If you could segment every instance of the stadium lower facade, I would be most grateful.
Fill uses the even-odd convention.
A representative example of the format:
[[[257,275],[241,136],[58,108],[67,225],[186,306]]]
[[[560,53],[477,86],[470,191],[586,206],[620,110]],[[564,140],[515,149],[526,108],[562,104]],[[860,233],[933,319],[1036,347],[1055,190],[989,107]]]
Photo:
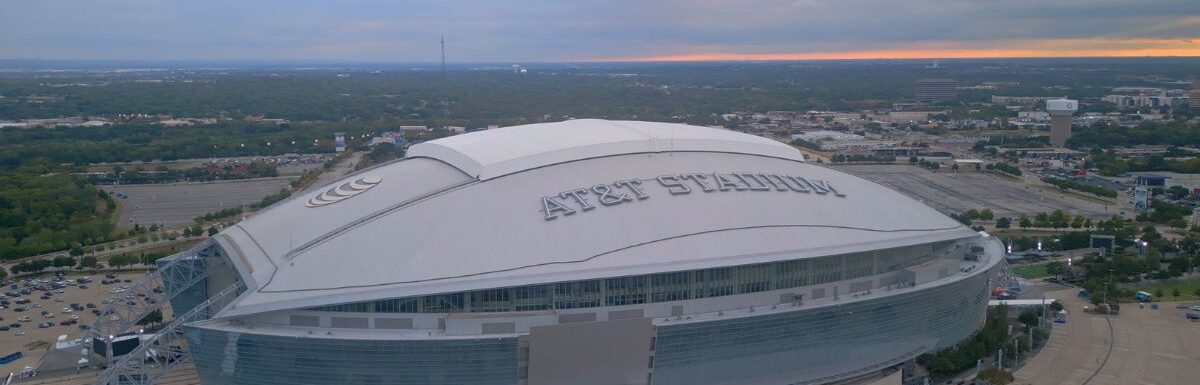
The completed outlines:
[[[920,354],[957,344],[983,325],[989,293],[1004,257],[1001,243],[880,185],[806,161],[795,148],[766,139],[716,129],[661,123],[580,120],[496,129],[413,145],[405,159],[367,169],[318,190],[294,197],[229,228],[193,250],[173,257],[211,268],[205,281],[172,298],[173,311],[181,315],[219,292],[237,295],[229,304],[183,329],[198,374],[203,384],[682,384],[796,384],[877,381]]]

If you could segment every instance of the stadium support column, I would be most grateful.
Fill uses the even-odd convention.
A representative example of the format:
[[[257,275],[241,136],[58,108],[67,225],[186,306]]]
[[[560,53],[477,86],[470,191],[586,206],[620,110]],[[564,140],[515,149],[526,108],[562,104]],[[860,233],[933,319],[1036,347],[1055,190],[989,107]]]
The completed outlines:
[[[913,379],[918,377],[918,367],[916,363],[915,357],[904,362],[901,367],[902,373],[902,383],[907,384]]]

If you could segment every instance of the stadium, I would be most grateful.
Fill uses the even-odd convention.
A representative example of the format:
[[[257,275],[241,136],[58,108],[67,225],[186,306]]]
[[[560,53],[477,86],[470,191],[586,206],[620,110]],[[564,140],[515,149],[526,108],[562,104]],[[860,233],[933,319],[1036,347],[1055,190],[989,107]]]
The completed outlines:
[[[413,145],[404,159],[373,167],[273,206],[229,228],[194,249],[162,261],[165,286],[182,336],[203,384],[735,384],[900,383],[917,355],[956,344],[983,325],[989,294],[1003,263],[1003,244],[888,188],[805,160],[799,150],[775,141],[725,130],[676,124],[594,120],[576,120],[487,130]]]

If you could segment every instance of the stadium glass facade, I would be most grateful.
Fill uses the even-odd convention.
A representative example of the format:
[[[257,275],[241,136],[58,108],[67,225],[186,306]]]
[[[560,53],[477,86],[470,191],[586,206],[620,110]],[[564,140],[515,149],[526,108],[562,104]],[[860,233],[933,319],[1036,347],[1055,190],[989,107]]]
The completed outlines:
[[[804,372],[800,377],[822,377],[848,374],[871,369],[873,365],[894,364],[930,350],[949,346],[969,336],[982,324],[988,300],[987,274],[982,274],[938,287],[887,297],[807,310],[705,322],[658,326],[653,385],[720,383],[741,379]]]
[[[469,385],[515,384],[517,377],[517,338],[503,338],[438,340],[361,340],[326,338],[302,338],[243,333],[233,333],[201,328],[188,328],[186,334],[201,381],[206,384],[253,385],[340,384],[368,385],[376,384],[415,385],[450,384]]]
[[[316,307],[307,310],[320,311],[379,313],[503,312],[569,309],[643,304],[734,295],[823,284],[893,272],[931,260],[954,242],[943,242],[908,247],[750,265],[559,283],[481,290],[464,293],[441,294],[410,298],[390,299]]]
[[[690,322],[663,323],[655,326],[655,354],[648,371],[649,383],[660,385],[706,384],[775,376],[779,377],[841,379],[894,365],[933,349],[947,347],[969,336],[983,323],[989,290],[988,272],[981,271],[971,276],[930,287],[919,286],[882,289],[892,293],[868,300],[844,299],[845,303],[791,311]],[[338,384],[520,384],[518,338],[511,336],[417,339],[358,339],[317,334],[305,337],[227,331],[215,326],[188,327],[186,334],[201,379],[208,384],[286,384],[309,383]],[[606,307],[625,303],[627,297],[654,302],[755,292],[757,287],[790,287],[832,282],[890,272],[934,258],[952,241],[904,248],[748,266],[537,286],[552,299],[561,294],[582,294],[573,300]],[[465,294],[473,297],[493,295],[496,300],[482,302],[475,312],[517,308],[540,296],[521,294],[539,291],[523,287],[506,289],[507,295],[484,290]],[[398,300],[384,300],[338,308],[343,311],[403,312],[436,308],[446,296],[425,296],[415,305],[398,305]],[[710,284],[710,277],[726,277],[719,286]]]

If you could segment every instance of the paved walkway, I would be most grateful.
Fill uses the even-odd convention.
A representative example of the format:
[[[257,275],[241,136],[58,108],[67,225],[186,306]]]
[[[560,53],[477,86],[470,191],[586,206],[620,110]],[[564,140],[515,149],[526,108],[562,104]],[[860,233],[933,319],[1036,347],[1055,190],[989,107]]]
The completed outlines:
[[[1075,296],[1076,288],[1048,293],[1048,297],[1062,298],[1069,312],[1067,325],[1057,325],[1044,349],[1014,374],[1017,384],[1042,385],[1122,385],[1131,384],[1180,385],[1200,383],[1200,323],[1189,322],[1184,317],[1184,311],[1175,309],[1175,303],[1161,303],[1158,310],[1152,310],[1149,305],[1140,310],[1136,304],[1123,304],[1120,315],[1108,316],[1081,312],[1085,302]]]

